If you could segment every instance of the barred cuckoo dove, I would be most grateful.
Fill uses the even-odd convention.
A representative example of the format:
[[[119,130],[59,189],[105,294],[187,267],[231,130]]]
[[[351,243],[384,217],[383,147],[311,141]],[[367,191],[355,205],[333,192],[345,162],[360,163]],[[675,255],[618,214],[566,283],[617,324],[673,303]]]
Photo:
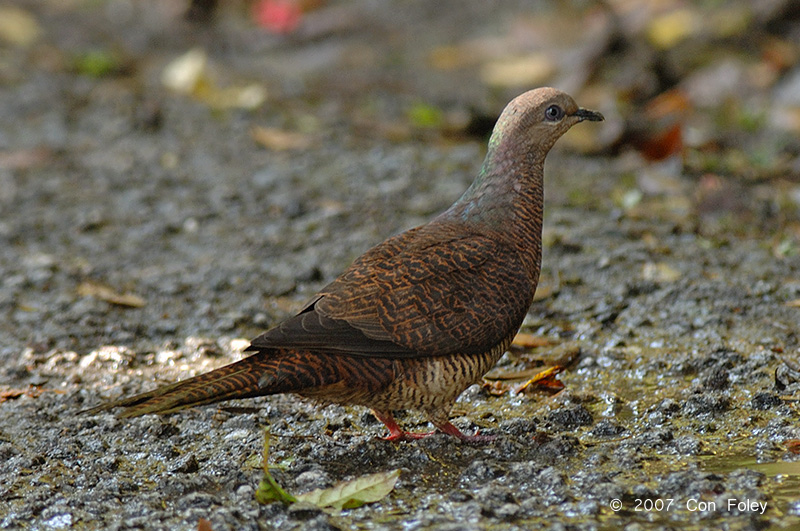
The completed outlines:
[[[299,313],[254,339],[246,350],[253,353],[239,361],[201,375],[94,408],[92,412],[123,406],[122,417],[169,413],[188,407],[235,399],[292,392],[321,402],[367,406],[389,428],[389,440],[420,438],[428,434],[404,432],[392,416],[393,410],[416,409],[441,431],[464,440],[485,440],[485,435],[465,435],[448,420],[451,408],[462,391],[477,381],[498,361],[518,331],[533,299],[541,267],[544,160],[551,147],[572,126],[584,120],[602,121],[602,114],[578,107],[572,97],[552,88],[538,88],[516,97],[502,112],[490,138],[486,158],[476,179],[452,206],[426,224],[392,237],[361,255],[344,273],[319,292]]]

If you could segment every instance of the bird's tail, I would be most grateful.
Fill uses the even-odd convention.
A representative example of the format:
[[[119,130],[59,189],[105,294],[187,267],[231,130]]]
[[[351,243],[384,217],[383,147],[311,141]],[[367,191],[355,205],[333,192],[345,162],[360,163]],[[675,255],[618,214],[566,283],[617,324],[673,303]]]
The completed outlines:
[[[85,411],[91,414],[119,407],[126,408],[119,416],[124,418],[150,414],[166,414],[190,407],[204,405],[228,400],[294,392],[309,396],[334,399],[360,392],[373,392],[385,385],[393,377],[392,361],[376,358],[362,358],[344,355],[327,355],[295,350],[258,349],[256,353],[239,361],[209,372],[137,395],[104,404]]]
[[[119,407],[126,408],[119,416],[124,418],[153,413],[158,414],[167,414],[186,408],[239,398],[246,398],[272,393],[263,391],[258,381],[266,369],[263,360],[259,360],[257,356],[252,356],[237,362],[203,374],[130,397],[103,404],[84,412],[91,414]]]

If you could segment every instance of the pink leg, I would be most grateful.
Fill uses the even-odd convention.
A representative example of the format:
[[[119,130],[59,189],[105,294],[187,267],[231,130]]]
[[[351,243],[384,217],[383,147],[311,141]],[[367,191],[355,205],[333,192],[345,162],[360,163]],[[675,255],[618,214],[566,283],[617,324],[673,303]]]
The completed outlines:
[[[418,440],[434,434],[436,432],[416,433],[412,433],[402,430],[393,417],[390,412],[373,410],[373,413],[377,419],[386,425],[390,432],[389,436],[382,438],[388,441]],[[488,442],[495,440],[496,436],[474,434],[474,435],[465,435],[449,421],[445,421],[444,423],[434,422],[434,424],[441,432],[455,437],[466,442],[477,442],[481,443]]]
[[[456,437],[465,442],[478,442],[482,443],[496,440],[496,436],[488,435],[479,435],[477,431],[474,435],[464,435],[458,428],[448,421],[443,424],[436,424],[436,427],[443,433]]]
[[[372,411],[376,418],[386,425],[390,432],[389,436],[382,438],[385,440],[394,442],[397,441],[421,439],[432,434],[434,432],[426,433],[411,433],[403,431],[389,412],[374,410]]]

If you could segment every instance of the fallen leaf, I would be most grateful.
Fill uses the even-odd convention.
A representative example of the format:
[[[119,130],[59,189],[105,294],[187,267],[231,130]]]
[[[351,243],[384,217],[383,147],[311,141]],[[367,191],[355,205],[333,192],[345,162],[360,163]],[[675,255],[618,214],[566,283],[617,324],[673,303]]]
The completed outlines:
[[[532,386],[540,390],[552,391],[561,391],[564,387],[564,383],[554,377],[564,371],[564,366],[556,365],[543,370],[539,369],[533,369],[518,371],[510,371],[494,370],[484,376],[483,388],[490,394],[494,396],[500,396],[510,391],[514,394],[518,394],[528,390]],[[509,381],[522,379],[530,377],[526,382],[518,385],[514,385]]]
[[[84,281],[77,287],[77,293],[81,296],[90,296],[107,302],[113,304],[126,307],[136,308],[145,306],[146,302],[143,298],[135,294],[129,292],[119,293],[109,286],[90,281]]]
[[[520,380],[533,377],[542,372],[541,366],[536,368],[520,370],[513,370],[493,369],[484,375],[484,379],[497,381],[506,380]]]
[[[0,391],[0,403],[8,400],[16,399],[23,395],[27,391],[18,389],[9,389]]]
[[[195,48],[186,53],[167,64],[162,72],[161,80],[166,87],[178,93],[190,96],[207,104],[212,108],[221,109],[233,108],[254,109],[263,104],[267,96],[266,88],[256,83],[240,86],[235,86],[220,88],[210,76],[208,69],[208,57],[204,50]]]
[[[520,394],[533,385],[542,389],[559,391],[564,388],[564,384],[555,378],[555,376],[563,371],[564,367],[556,365],[538,373],[538,374],[526,382],[518,386],[513,389],[514,394]]]
[[[511,344],[525,349],[547,346],[552,345],[551,341],[546,338],[526,333],[518,333],[514,338]]]
[[[650,100],[645,107],[644,111],[648,120],[658,120],[672,116],[679,115],[684,115],[690,112],[692,107],[690,99],[685,90],[675,88],[661,93]]]
[[[787,449],[791,453],[796,454],[800,454],[800,440],[796,439],[791,439],[784,441]]]
[[[656,17],[652,19],[647,28],[647,36],[651,43],[658,48],[664,50],[672,48],[696,32],[700,28],[700,23],[699,19],[694,12],[687,8],[682,9],[677,9]]]
[[[300,495],[296,497],[284,490],[272,476],[269,470],[269,432],[265,428],[264,435],[263,462],[262,466],[264,475],[255,494],[258,503],[264,504],[274,501],[279,501],[287,505],[297,502],[304,502],[313,504],[321,508],[331,508],[339,510],[355,508],[365,504],[381,500],[393,490],[400,474],[400,470],[373,474],[340,483],[328,489],[317,489]]]
[[[17,46],[27,46],[34,43],[38,39],[42,32],[41,27],[33,15],[26,11],[16,7],[4,6],[0,8],[0,39]]]
[[[360,477],[353,480],[344,482],[327,489],[319,489],[297,496],[297,500],[308,502],[323,508],[329,507],[340,510],[359,507],[365,504],[381,500],[393,490],[400,475],[400,469]]]
[[[213,531],[213,527],[209,521],[203,518],[199,518],[201,519],[198,519],[197,531]]]
[[[656,263],[652,262],[648,262],[643,265],[642,274],[643,279],[650,281],[667,283],[677,281],[681,276],[681,272],[666,263],[660,262]]]
[[[194,48],[183,55],[173,60],[164,67],[161,78],[163,84],[168,88],[176,92],[186,94],[192,94],[205,75],[207,64],[207,55],[202,49]]]
[[[651,133],[635,142],[636,147],[646,159],[652,162],[663,160],[674,154],[681,152],[684,146],[683,139],[683,132],[681,123],[675,123],[665,130]]]
[[[297,149],[303,149],[309,146],[310,142],[308,137],[302,134],[268,127],[255,126],[251,131],[251,137],[260,145],[268,149],[275,151],[283,151]]]
[[[800,299],[793,299],[795,300],[788,301],[784,304],[787,306],[791,307],[795,307],[800,308]]]
[[[97,49],[81,53],[75,56],[74,61],[75,70],[80,74],[96,78],[102,78],[120,72],[122,68],[121,62],[119,57],[111,51],[101,49]]]
[[[777,72],[782,72],[789,69],[796,64],[799,55],[794,45],[787,40],[783,40],[776,37],[767,37],[762,45],[762,57],[765,63],[773,70]]]
[[[551,77],[556,71],[556,67],[552,60],[544,53],[539,53],[521,57],[501,59],[485,64],[480,71],[481,78],[486,84],[496,87],[512,87],[540,85]]]
[[[49,391],[60,394],[66,393],[64,390],[46,389],[33,385],[29,385],[26,389],[7,389],[0,391],[0,403],[11,400],[17,399],[24,395],[32,398],[36,398]]]
[[[209,83],[200,85],[200,89],[196,92],[195,96],[206,103],[211,107],[217,109],[228,109],[235,108],[251,110],[258,108],[266,101],[267,93],[266,89],[262,86],[256,83],[235,87],[219,88]]]
[[[409,120],[414,127],[423,128],[438,128],[442,126],[444,119],[443,114],[441,110],[431,105],[423,103],[416,103],[406,112]]]

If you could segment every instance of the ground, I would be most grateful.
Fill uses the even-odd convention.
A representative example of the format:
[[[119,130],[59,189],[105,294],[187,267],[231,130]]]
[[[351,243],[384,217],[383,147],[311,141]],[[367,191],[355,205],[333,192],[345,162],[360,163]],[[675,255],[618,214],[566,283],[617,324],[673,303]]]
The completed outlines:
[[[718,59],[689,68],[675,58],[701,36],[647,56],[606,28],[601,8],[577,1],[565,11],[548,2],[402,2],[355,0],[307,6],[296,30],[260,27],[246,2],[220,6],[209,21],[186,21],[184,2],[18,2],[0,15],[17,23],[4,29],[0,73],[0,440],[0,528],[196,528],[201,517],[215,529],[793,529],[800,526],[800,414],[796,401],[800,393],[800,164],[796,115],[800,70],[790,61],[774,77],[725,89],[731,71],[750,73],[770,54]],[[248,339],[290,315],[369,246],[435,216],[461,194],[481,166],[488,129],[506,102],[538,81],[566,88],[583,105],[605,112],[605,124],[581,124],[552,151],[546,167],[547,197],[542,282],[522,331],[548,340],[545,346],[510,351],[494,372],[505,376],[561,361],[563,391],[494,394],[476,385],[463,394],[452,415],[459,429],[497,435],[493,442],[471,446],[443,435],[397,444],[379,439],[387,432],[365,409],[316,405],[287,395],[127,420],[81,410],[237,360]],[[290,492],[304,492],[376,471],[402,470],[396,489],[377,504],[331,513],[309,505],[256,504],[266,426],[271,434],[270,460],[275,478]],[[680,104],[683,139],[636,144],[636,130],[666,119],[647,102],[676,87],[690,102]],[[167,88],[162,73],[193,48],[209,61],[199,86]],[[758,11],[752,18],[772,45],[797,35],[797,19]],[[729,90],[718,108],[704,102],[697,84]],[[414,412],[397,417],[406,428],[422,432],[430,427]],[[745,33],[724,48],[763,42]],[[255,101],[240,97],[239,89],[256,86]]]

